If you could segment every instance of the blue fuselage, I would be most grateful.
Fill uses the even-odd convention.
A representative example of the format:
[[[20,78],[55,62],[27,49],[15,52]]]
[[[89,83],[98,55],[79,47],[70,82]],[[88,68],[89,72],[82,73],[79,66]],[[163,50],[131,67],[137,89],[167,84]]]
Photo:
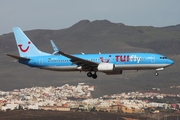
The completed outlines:
[[[173,62],[172,60],[168,59],[164,56],[159,54],[147,53],[114,53],[110,54],[71,54],[74,56],[80,58],[96,63],[110,63],[115,65],[115,69],[127,70],[131,70],[138,69],[136,70],[143,69],[151,69],[164,68],[169,66],[174,63]],[[78,66],[72,62],[71,61],[70,59],[64,56],[60,55],[48,55],[44,56],[40,56],[30,57],[29,56],[30,60],[19,60],[20,63],[28,65],[32,67],[36,67],[44,69],[54,70],[61,71],[79,71]]]

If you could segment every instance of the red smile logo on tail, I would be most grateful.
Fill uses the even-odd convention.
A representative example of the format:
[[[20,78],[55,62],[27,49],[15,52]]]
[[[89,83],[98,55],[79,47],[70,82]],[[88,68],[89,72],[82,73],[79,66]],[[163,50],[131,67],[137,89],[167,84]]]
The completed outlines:
[[[22,48],[22,44],[19,44],[18,46],[22,52],[27,52],[29,48],[29,46],[25,49]],[[32,43],[30,42],[29,40],[28,44]]]

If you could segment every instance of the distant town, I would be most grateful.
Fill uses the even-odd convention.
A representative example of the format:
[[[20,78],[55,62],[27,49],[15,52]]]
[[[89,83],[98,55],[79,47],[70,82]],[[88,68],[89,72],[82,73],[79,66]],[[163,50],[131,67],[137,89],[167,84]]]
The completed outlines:
[[[90,111],[105,112],[109,112],[134,113],[156,113],[154,114],[161,113],[180,113],[180,94],[166,94],[158,93],[159,88],[152,88],[153,92],[136,92],[122,93],[110,95],[105,95],[101,97],[97,98],[93,98],[92,94],[95,90],[94,86],[90,86],[83,83],[78,83],[78,85],[74,86],[67,84],[60,87],[52,87],[54,86],[46,87],[36,87],[21,89],[15,89],[12,91],[0,91],[0,107],[1,111],[22,110],[45,110],[68,111]],[[170,86],[173,88],[179,88],[179,86]]]

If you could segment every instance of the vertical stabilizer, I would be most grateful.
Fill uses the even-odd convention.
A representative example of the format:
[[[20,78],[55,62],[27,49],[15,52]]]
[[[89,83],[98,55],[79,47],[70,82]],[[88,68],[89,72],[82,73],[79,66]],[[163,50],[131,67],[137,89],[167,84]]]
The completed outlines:
[[[50,54],[41,51],[37,49],[37,48],[31,41],[24,33],[20,28],[16,27],[14,28],[13,29],[14,34],[16,41],[16,42],[20,56],[23,57],[27,57],[27,58],[31,56],[37,56],[44,55],[48,55]]]

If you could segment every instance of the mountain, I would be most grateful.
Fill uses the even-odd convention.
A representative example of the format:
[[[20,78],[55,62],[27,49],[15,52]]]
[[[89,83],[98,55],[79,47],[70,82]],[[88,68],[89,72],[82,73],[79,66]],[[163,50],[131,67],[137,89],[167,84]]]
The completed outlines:
[[[22,65],[16,62],[11,58],[5,55],[5,53],[18,54],[17,49],[15,42],[13,33],[5,34],[0,36],[0,90],[12,90],[16,88],[22,88],[36,86],[60,86],[67,83],[68,84],[75,85],[80,82],[83,82],[95,86],[96,92],[93,93],[94,96],[100,96],[104,94],[109,94],[133,91],[149,90],[153,87],[161,88],[161,92],[173,93],[177,93],[180,91],[177,89],[171,89],[168,87],[175,85],[180,85],[179,79],[180,75],[179,65],[180,53],[180,25],[169,26],[160,28],[149,26],[128,26],[121,23],[113,23],[107,20],[98,20],[90,22],[89,20],[82,20],[75,24],[69,28],[57,30],[46,30],[36,29],[38,30],[25,31],[25,33],[40,50],[51,53],[53,52],[51,45],[49,40],[53,40],[60,49],[68,53],[78,53],[82,52],[87,53],[96,53],[100,52],[104,53],[106,52],[110,53],[115,52],[148,52],[159,53],[164,55],[175,61],[175,65],[171,66],[159,74],[158,78],[154,75],[155,71],[123,71],[123,75],[107,76],[102,73],[98,73],[99,77],[96,80],[86,77],[86,73],[70,72],[69,73],[63,72],[55,72],[37,69]]]

